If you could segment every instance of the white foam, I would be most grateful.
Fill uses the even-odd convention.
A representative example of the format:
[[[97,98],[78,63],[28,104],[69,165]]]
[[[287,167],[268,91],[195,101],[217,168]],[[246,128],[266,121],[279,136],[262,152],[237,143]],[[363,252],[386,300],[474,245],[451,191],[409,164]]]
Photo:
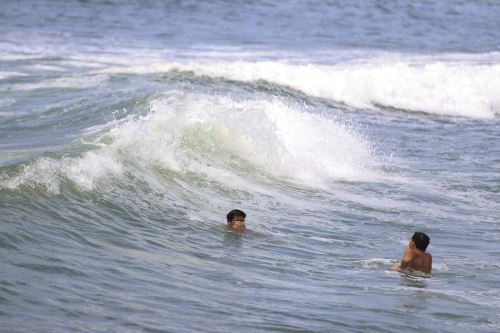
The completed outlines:
[[[293,88],[315,97],[326,98],[358,108],[374,109],[381,106],[413,111],[420,111],[432,114],[484,118],[493,118],[496,113],[500,113],[500,98],[496,91],[500,83],[500,64],[492,65],[473,65],[439,62],[414,65],[407,61],[376,61],[361,63],[343,64],[331,66],[317,65],[292,65],[285,63],[264,62],[256,63],[239,63],[205,66],[196,70],[204,75],[222,76],[237,80],[247,81],[264,80]]]
[[[374,163],[369,144],[353,132],[350,128],[324,116],[308,113],[300,105],[288,105],[285,100],[256,98],[248,100],[235,100],[229,97],[198,94],[185,94],[173,92],[151,102],[151,113],[145,117],[120,124],[110,130],[98,148],[79,157],[56,159],[42,159],[29,166],[18,176],[0,181],[0,186],[13,189],[25,184],[40,184],[55,192],[59,191],[58,179],[64,177],[85,189],[90,189],[102,179],[122,174],[130,162],[145,168],[152,166],[183,173],[192,172],[233,187],[255,187],[247,181],[256,172],[263,175],[278,177],[312,186],[327,186],[331,181],[340,179],[353,181],[370,179],[374,175],[370,168]]]
[[[476,118],[493,118],[500,113],[500,97],[497,93],[497,88],[500,84],[500,62],[488,62],[488,58],[481,61],[477,57],[467,58],[454,55],[448,58],[387,56],[346,61],[331,65],[289,63],[285,61],[214,61],[182,62],[157,62],[145,64],[131,63],[127,66],[124,61],[120,67],[110,67],[99,71],[107,73],[125,72],[139,74],[165,72],[173,70],[191,71],[198,75],[204,75],[248,82],[263,80],[296,89],[311,96],[328,99],[358,108],[377,109],[381,107],[423,112],[438,115],[471,117]]]
[[[44,185],[50,193],[59,193],[60,186],[60,182],[57,176],[59,173],[57,161],[49,158],[41,158],[33,164],[26,165],[23,170],[19,175],[12,178],[8,178],[4,175],[0,175],[0,188],[12,189],[16,189],[21,186],[29,186],[34,187],[38,185]]]
[[[359,180],[372,176],[367,167],[373,162],[368,143],[334,120],[302,111],[279,100],[252,100],[236,101],[226,97],[212,97],[205,95],[191,95],[183,98],[173,97],[155,101],[151,108],[156,111],[147,118],[158,130],[147,129],[148,134],[142,137],[149,137],[161,129],[163,136],[163,147],[172,147],[172,149],[165,149],[159,154],[157,141],[147,142],[148,148],[141,147],[141,154],[147,154],[149,159],[159,159],[168,169],[179,170],[188,169],[195,172],[206,172],[206,163],[200,162],[227,151],[268,174],[300,181],[307,184],[318,185],[333,179]],[[206,156],[205,151],[211,151],[211,156]]]
[[[439,263],[433,263],[433,270],[434,272],[439,271],[437,272],[449,271],[450,269],[446,263],[442,263],[443,262]]]
[[[395,260],[387,258],[370,258],[372,259],[361,260],[361,265],[365,268],[381,268],[388,267],[393,264],[398,263]]]
[[[118,159],[117,151],[106,148],[94,152],[92,151],[88,152],[81,158],[65,160],[63,171],[68,178],[80,186],[86,189],[92,189],[96,182],[110,175],[116,176],[122,174],[123,170],[123,166]]]
[[[111,176],[117,176],[123,172],[122,166],[115,158],[115,154],[109,152],[109,148],[105,148],[100,150],[87,152],[82,157],[72,158],[66,157],[59,160],[52,158],[41,158],[31,164],[26,165],[19,175],[10,178],[0,175],[0,188],[4,188],[13,190],[23,186],[35,187],[42,186],[46,188],[48,192],[56,194],[60,193],[61,179],[66,178],[72,181],[78,186],[86,190],[92,189],[98,182]]]

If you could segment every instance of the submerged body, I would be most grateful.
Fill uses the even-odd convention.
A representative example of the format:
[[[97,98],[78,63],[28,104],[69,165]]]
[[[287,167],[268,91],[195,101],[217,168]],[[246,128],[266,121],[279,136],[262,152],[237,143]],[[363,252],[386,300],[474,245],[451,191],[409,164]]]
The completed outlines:
[[[402,261],[394,266],[395,270],[403,271],[407,271],[411,272],[416,271],[422,272],[427,274],[431,274],[432,266],[432,257],[430,253],[425,253],[422,251],[417,249],[413,249],[409,248],[404,252]]]
[[[414,272],[415,271],[421,272],[427,274],[431,274],[432,268],[432,255],[426,252],[426,249],[429,243],[429,237],[425,234],[420,232],[416,232],[413,236],[409,243],[408,247],[405,251],[402,258],[401,263],[394,265],[393,268],[394,270]]]
[[[246,215],[243,211],[236,209],[231,211],[227,214],[227,223],[225,227],[228,230],[236,231],[238,232],[242,232],[246,231],[246,226],[245,221]]]

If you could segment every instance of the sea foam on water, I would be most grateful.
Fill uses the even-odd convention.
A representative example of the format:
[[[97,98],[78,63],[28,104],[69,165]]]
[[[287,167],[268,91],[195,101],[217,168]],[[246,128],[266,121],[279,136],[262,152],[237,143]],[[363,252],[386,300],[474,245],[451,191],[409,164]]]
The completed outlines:
[[[155,100],[152,104],[153,113],[148,116],[147,123],[136,130],[149,133],[139,136],[149,141],[146,159],[160,161],[164,167],[172,169],[197,172],[196,164],[216,165],[222,170],[226,170],[234,158],[245,161],[262,172],[306,184],[318,184],[338,179],[356,180],[368,177],[370,173],[368,167],[373,163],[369,143],[364,140],[350,128],[326,116],[307,112],[298,105],[288,104],[282,99],[252,99],[238,100],[225,96],[214,96],[199,94],[174,94],[166,98]],[[159,137],[161,141],[151,141],[150,137]],[[136,137],[127,133],[126,137]]]
[[[128,64],[97,71],[97,73],[120,73],[139,74],[168,72],[173,70],[191,72],[197,75],[202,75],[246,82],[255,82],[261,80],[297,90],[313,97],[322,98],[345,104],[354,108],[369,109],[389,108],[412,112],[422,112],[435,115],[491,119],[500,114],[500,99],[497,93],[497,88],[500,84],[500,64],[486,61],[478,61],[477,57],[462,57],[452,56],[437,58],[420,56],[406,57],[399,55],[359,58],[334,64],[326,64],[291,62],[277,60],[255,61],[200,61],[178,62],[156,62],[150,63],[132,62]]]
[[[90,189],[98,182],[109,177],[120,177],[130,163],[139,165],[143,168],[158,167],[181,173],[189,172],[211,177],[220,182],[233,182],[236,175],[247,177],[253,172],[248,167],[256,169],[259,173],[310,186],[324,186],[335,180],[363,181],[374,175],[370,168],[374,162],[369,143],[356,133],[354,129],[327,116],[308,112],[302,106],[277,98],[237,100],[227,96],[170,92],[150,102],[151,112],[143,117],[130,120],[115,127],[100,135],[102,141],[94,150],[84,153],[79,157],[43,158],[25,167],[19,175],[1,182],[2,187],[13,188],[29,184],[42,184],[53,191],[58,192],[58,178],[65,177],[84,189]]]

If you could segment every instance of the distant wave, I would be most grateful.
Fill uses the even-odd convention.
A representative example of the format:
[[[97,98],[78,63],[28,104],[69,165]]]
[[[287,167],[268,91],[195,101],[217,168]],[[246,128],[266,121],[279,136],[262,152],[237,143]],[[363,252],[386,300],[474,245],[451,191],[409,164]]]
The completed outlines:
[[[491,62],[488,55],[471,57],[451,55],[447,57],[403,56],[392,55],[346,61],[331,65],[308,63],[304,64],[281,61],[224,61],[156,62],[145,65],[138,62],[125,63],[97,71],[100,73],[116,73],[147,74],[174,71],[188,71],[200,76],[219,77],[237,81],[250,82],[261,80],[295,89],[313,97],[323,98],[357,108],[368,109],[394,109],[438,115],[490,119],[500,115],[500,96],[497,92],[500,81],[500,62]]]

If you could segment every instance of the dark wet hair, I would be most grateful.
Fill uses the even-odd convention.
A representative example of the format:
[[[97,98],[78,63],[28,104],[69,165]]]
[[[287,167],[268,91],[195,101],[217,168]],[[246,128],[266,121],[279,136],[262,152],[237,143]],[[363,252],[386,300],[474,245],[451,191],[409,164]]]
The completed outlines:
[[[421,250],[425,251],[428,245],[429,245],[430,239],[425,233],[421,232],[415,232],[413,236],[412,235],[412,240],[415,244],[416,247]]]
[[[227,214],[227,221],[228,223],[232,221],[235,216],[237,216],[245,218],[246,216],[246,215],[243,211],[236,209],[232,210]]]

